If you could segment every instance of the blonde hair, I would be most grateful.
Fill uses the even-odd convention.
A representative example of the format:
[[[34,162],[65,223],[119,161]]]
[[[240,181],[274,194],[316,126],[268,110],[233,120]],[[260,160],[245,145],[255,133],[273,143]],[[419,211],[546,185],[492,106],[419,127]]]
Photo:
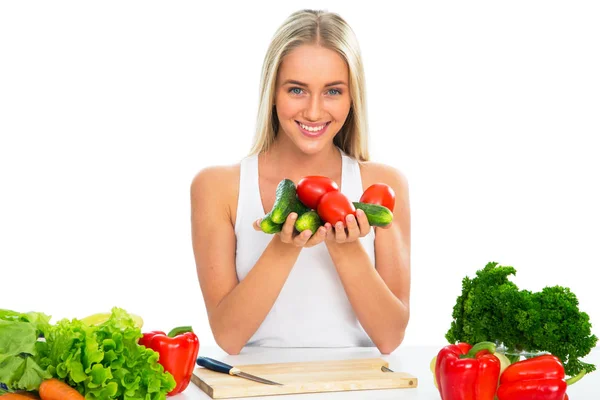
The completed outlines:
[[[315,44],[336,51],[346,61],[349,71],[349,90],[351,101],[350,111],[343,126],[334,138],[334,143],[350,156],[360,161],[369,161],[368,142],[368,130],[366,104],[364,71],[358,42],[350,26],[337,14],[325,11],[301,10],[290,15],[275,33],[266,54],[262,69],[257,123],[254,141],[250,154],[256,154],[268,150],[275,139],[279,124],[273,104],[275,96],[277,74],[283,57],[299,46]]]

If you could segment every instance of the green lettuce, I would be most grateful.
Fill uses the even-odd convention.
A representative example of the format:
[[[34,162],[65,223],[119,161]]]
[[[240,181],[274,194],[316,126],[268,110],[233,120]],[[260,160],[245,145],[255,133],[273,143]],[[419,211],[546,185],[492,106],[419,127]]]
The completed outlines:
[[[142,334],[132,318],[125,310],[114,307],[108,321],[96,326],[91,326],[78,319],[64,319],[53,325],[49,323],[50,317],[42,313],[20,313],[8,310],[0,310],[0,394],[6,391],[21,390],[36,391],[43,380],[55,377],[75,388],[85,396],[86,400],[165,400],[167,393],[175,388],[175,379],[158,363],[159,353],[138,344]]]
[[[31,312],[22,314],[14,311],[0,309],[0,380],[9,390],[36,390],[44,379],[50,378],[50,374],[38,365],[38,339],[48,329],[50,317],[44,314]]]
[[[136,327],[135,322],[125,310],[115,307],[107,321],[97,326],[90,326],[77,319],[70,320],[64,319],[51,326],[45,334],[45,342],[39,346],[40,354],[40,366],[54,376],[75,388],[89,400],[107,400],[111,399],[134,400],[165,400],[166,394],[175,388],[175,380],[158,362],[158,353],[137,344],[142,335],[140,328]]]

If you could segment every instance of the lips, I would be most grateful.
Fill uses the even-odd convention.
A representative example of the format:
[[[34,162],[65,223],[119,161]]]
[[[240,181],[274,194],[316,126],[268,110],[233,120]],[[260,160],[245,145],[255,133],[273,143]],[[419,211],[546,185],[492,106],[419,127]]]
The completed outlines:
[[[305,136],[313,138],[319,137],[325,133],[330,123],[331,122],[327,122],[323,124],[315,125],[309,125],[298,122],[300,121],[295,121],[299,128],[299,129]],[[316,131],[318,128],[322,128]]]

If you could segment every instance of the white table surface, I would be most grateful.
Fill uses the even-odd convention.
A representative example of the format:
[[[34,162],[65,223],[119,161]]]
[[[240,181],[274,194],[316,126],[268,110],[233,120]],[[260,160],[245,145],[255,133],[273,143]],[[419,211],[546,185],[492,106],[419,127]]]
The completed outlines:
[[[375,348],[342,348],[336,349],[308,348],[244,348],[240,354],[236,356],[229,355],[217,347],[200,347],[199,355],[214,358],[232,365],[257,364],[289,362],[370,358],[381,358],[388,361],[390,368],[395,372],[408,372],[418,378],[418,388],[368,390],[299,394],[294,394],[271,396],[248,397],[257,400],[288,400],[293,399],[320,400],[326,399],[330,400],[399,399],[409,400],[420,399],[439,400],[440,396],[434,385],[429,367],[430,361],[437,353],[441,347],[420,347],[402,346],[390,355],[383,355]],[[593,400],[600,399],[600,371],[596,371],[588,375],[567,390],[570,400]],[[197,399],[209,399],[211,398],[191,382],[184,393],[168,398],[174,400]],[[596,347],[583,360],[594,364],[600,369],[600,348]]]

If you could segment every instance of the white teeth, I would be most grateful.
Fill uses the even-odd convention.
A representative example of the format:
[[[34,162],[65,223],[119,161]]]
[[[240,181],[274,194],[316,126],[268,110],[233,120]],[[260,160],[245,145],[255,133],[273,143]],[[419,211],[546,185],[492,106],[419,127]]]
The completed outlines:
[[[323,125],[319,127],[310,127],[305,125],[301,123],[300,122],[300,126],[304,129],[311,132],[317,132],[323,129],[326,125]]]

